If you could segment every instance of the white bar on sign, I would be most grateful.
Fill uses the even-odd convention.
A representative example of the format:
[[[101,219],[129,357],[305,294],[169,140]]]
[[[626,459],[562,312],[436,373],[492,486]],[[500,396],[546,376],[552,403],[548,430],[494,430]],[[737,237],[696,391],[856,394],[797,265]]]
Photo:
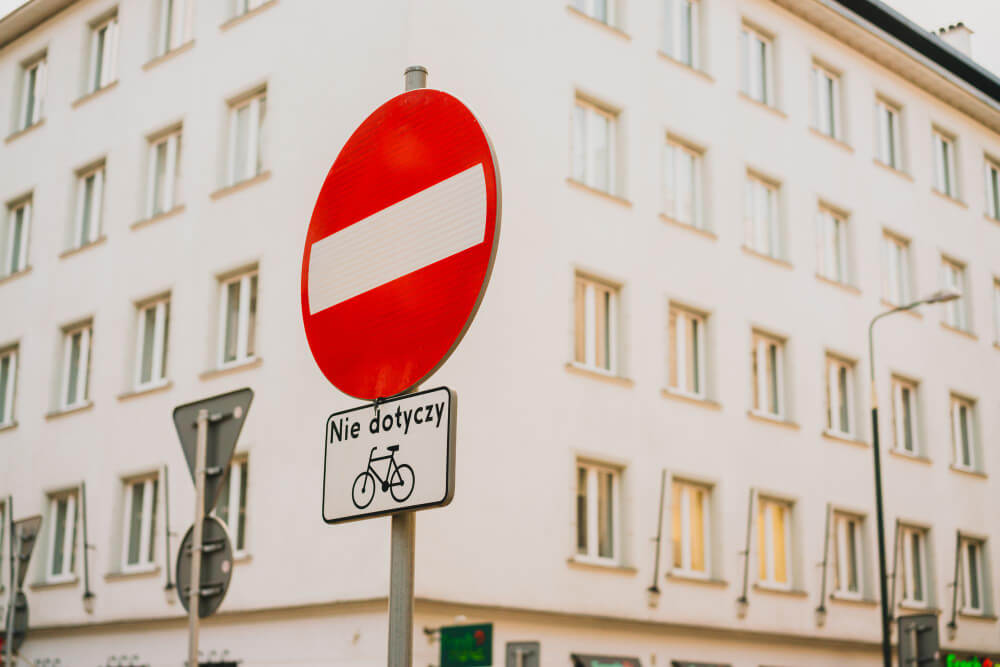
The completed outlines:
[[[482,243],[486,234],[486,186],[484,168],[480,163],[384,209],[313,244],[309,259],[308,296],[310,316],[401,277]]]

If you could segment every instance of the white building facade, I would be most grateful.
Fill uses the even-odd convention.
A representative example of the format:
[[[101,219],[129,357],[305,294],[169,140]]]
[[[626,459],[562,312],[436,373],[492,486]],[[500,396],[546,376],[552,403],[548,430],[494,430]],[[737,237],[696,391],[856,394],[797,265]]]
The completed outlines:
[[[876,370],[894,614],[936,613],[945,653],[965,658],[1000,654],[1000,531],[994,499],[1000,491],[1000,80],[874,0],[584,0],[506,3],[388,0],[369,2],[32,0],[0,20],[0,105],[7,120],[0,156],[0,494],[4,518],[42,514],[43,528],[26,580],[31,628],[21,654],[41,665],[182,665],[188,636],[184,610],[169,594],[178,544],[193,515],[193,490],[170,417],[175,405],[249,385],[256,394],[217,513],[228,526],[237,554],[231,590],[201,631],[205,661],[261,665],[376,665],[385,662],[389,520],[326,527],[320,517],[324,429],[327,414],[357,404],[328,385],[307,352],[299,301],[301,253],[313,202],[339,149],[368,112],[401,90],[405,66],[426,65],[430,84],[464,100],[491,135],[503,182],[503,226],[492,282],[464,343],[429,383],[458,391],[457,490],[452,505],[417,515],[415,665],[438,664],[435,628],[463,621],[494,623],[494,664],[504,664],[508,642],[538,641],[540,664],[730,665],[736,667],[876,664],[880,639],[866,327],[876,313],[945,287],[961,290],[961,300],[892,317],[878,326]],[[8,529],[3,528],[3,583],[9,582]]]

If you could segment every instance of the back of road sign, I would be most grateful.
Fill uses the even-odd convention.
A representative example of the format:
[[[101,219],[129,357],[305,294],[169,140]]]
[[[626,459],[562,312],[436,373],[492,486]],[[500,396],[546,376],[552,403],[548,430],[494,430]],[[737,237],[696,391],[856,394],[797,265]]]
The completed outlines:
[[[39,534],[42,520],[42,516],[33,516],[16,521],[13,525],[13,543],[18,545],[18,556],[20,560],[18,571],[17,591],[22,590],[31,556]]]
[[[199,618],[204,618],[213,614],[222,603],[231,582],[233,561],[233,553],[232,544],[224,524],[215,516],[205,516],[203,524],[203,539],[200,584]],[[178,596],[185,610],[189,611],[192,571],[193,526],[191,526],[183,538],[177,557],[176,574]]]
[[[938,618],[936,614],[916,614],[898,617],[898,643],[899,663],[900,667],[924,667],[940,665],[939,656],[939,641]]]

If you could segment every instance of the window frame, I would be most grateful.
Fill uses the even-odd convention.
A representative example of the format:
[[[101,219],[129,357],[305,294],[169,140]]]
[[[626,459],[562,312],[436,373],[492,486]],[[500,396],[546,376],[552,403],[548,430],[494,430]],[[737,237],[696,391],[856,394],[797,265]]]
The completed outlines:
[[[877,145],[876,158],[878,162],[892,169],[899,171],[903,171],[902,132],[901,127],[902,107],[891,102],[881,97],[876,97],[876,111]]]
[[[967,301],[968,297],[968,289],[967,265],[945,256],[941,257],[941,265],[942,287],[954,289],[961,293],[960,297],[944,304],[944,320],[945,324],[955,329],[969,333],[971,326]]]
[[[681,564],[677,564],[677,552],[673,553],[671,559],[671,573],[689,578],[710,579],[712,575],[712,522],[711,511],[713,486],[708,484],[674,478],[671,482],[671,497],[674,505],[671,513],[673,546],[680,549]],[[691,530],[692,516],[691,512],[694,506],[693,496],[701,492],[701,507],[702,525],[701,529],[703,562],[704,570],[698,570],[693,567],[694,556],[693,549],[695,540]],[[677,535],[680,535],[680,545],[677,544]]]
[[[96,165],[77,172],[76,184],[77,182],[76,204],[71,249],[79,249],[95,243],[100,240],[103,234],[103,220],[104,192],[106,177],[106,163],[102,160]],[[94,180],[90,192],[89,210],[87,199],[87,182],[92,176]],[[86,227],[83,225],[86,217]],[[85,213],[89,214],[88,218]]]
[[[44,108],[47,89],[47,53],[43,53],[22,65],[21,69],[22,85],[21,97],[18,108],[17,131],[24,131],[44,120]]]
[[[972,615],[985,615],[987,610],[987,602],[986,597],[989,591],[984,581],[985,567],[984,562],[985,540],[961,536],[959,552],[962,584],[961,595],[961,613]],[[976,553],[975,562],[976,582],[976,591],[972,589],[971,575],[973,569],[971,563],[970,546]],[[978,606],[969,605],[969,600],[974,597],[978,599]]]
[[[708,398],[707,384],[706,345],[707,336],[706,331],[708,317],[704,314],[671,302],[669,306],[668,321],[668,387],[675,393],[703,400]],[[688,377],[690,369],[694,377]]]
[[[663,53],[675,61],[697,70],[701,69],[700,39],[701,21],[701,0],[662,0],[661,5],[663,24],[661,34],[661,45]]]
[[[572,118],[571,175],[572,180],[587,187],[612,196],[618,196],[617,169],[618,126],[619,112],[577,95],[574,100]],[[606,124],[607,133],[604,138],[607,154],[607,164],[604,170],[598,169],[597,151],[593,148],[592,120],[594,116],[601,117]],[[606,187],[601,184],[602,177],[607,179]]]
[[[621,286],[577,272],[574,277],[574,363],[580,367],[617,377],[621,372],[619,349],[619,321]],[[606,330],[602,332],[597,317],[603,311]],[[599,307],[601,295],[608,297],[603,308]],[[603,340],[605,349],[601,355],[601,344]]]
[[[17,380],[19,357],[19,345],[11,345],[0,350],[0,387],[3,391],[0,395],[0,428],[9,427],[16,423],[14,415],[15,399],[17,388]],[[3,363],[6,358],[7,366],[6,376],[3,375]]]
[[[194,0],[161,0],[158,23],[157,38],[157,57],[163,56],[193,41],[193,22]],[[177,12],[177,4],[181,5],[181,11]]]
[[[661,161],[661,204],[663,214],[672,220],[702,230],[706,229],[702,202],[703,194],[703,152],[669,135],[663,145]],[[681,204],[683,189],[680,185],[682,172],[681,166],[685,159],[689,160],[690,168],[690,187],[689,192],[690,200],[687,205],[688,215],[684,217],[681,213],[685,207]]]
[[[932,130],[933,160],[934,177],[933,182],[935,190],[940,194],[953,199],[959,199],[959,188],[958,175],[956,169],[956,160],[957,140],[951,135],[935,127]]]
[[[894,450],[899,453],[910,456],[920,456],[921,450],[921,440],[919,434],[919,383],[899,376],[892,376],[892,385]],[[906,436],[906,425],[904,403],[904,390],[909,391],[909,422],[911,449],[905,448]]]
[[[146,220],[169,212],[179,205],[179,189],[181,169],[182,127],[177,127],[154,137],[148,142],[147,169],[147,184],[145,208]],[[162,174],[159,169],[159,151],[162,144],[164,153],[164,162]]]
[[[228,143],[226,173],[226,186],[231,187],[258,177],[266,171],[264,163],[264,144],[268,91],[266,87],[231,101],[228,110]],[[246,164],[242,174],[237,173],[238,168],[239,114],[242,109],[247,109],[247,131],[244,140],[246,144]]]
[[[859,600],[863,599],[865,587],[864,568],[864,550],[863,546],[864,534],[863,529],[865,520],[864,516],[846,512],[836,511],[834,515],[834,540],[836,560],[835,577],[835,592],[838,597]],[[851,591],[849,587],[850,576],[847,557],[853,557],[856,591]],[[854,531],[853,554],[849,548],[848,530]]]
[[[63,329],[63,367],[59,405],[61,411],[66,411],[85,406],[90,403],[89,395],[90,375],[93,328],[92,322],[88,322]],[[75,396],[75,400],[71,402],[69,398],[72,357],[72,338],[80,333],[80,348],[77,360]]]
[[[787,341],[766,332],[754,329],[752,333],[751,346],[751,378],[753,383],[751,394],[751,412],[756,415],[780,421],[787,419],[787,413],[785,395],[784,361]],[[775,413],[770,410],[770,401],[767,402],[768,408],[762,407],[761,400],[765,396],[774,398],[776,409]],[[772,345],[775,349],[773,368],[769,361],[770,355],[765,353]],[[770,371],[765,378],[758,370],[762,368]],[[768,380],[773,380],[773,392],[767,391],[771,386]],[[766,363],[762,363],[761,354],[765,354]]]
[[[775,94],[774,37],[744,22],[741,25],[740,41],[741,73],[741,92],[749,98],[757,102],[773,108],[777,108]],[[753,47],[756,43],[763,46],[763,62],[759,63],[753,52]]]
[[[169,339],[169,315],[171,296],[168,294],[137,305],[136,310],[137,326],[135,362],[133,377],[133,390],[139,391],[165,385],[168,381],[166,369],[167,351],[167,343]],[[151,344],[150,379],[144,382],[142,378],[143,373],[146,330],[146,312],[151,309],[155,309]]]
[[[234,552],[234,557],[242,557],[248,553],[248,543],[247,539],[249,511],[249,484],[243,482],[249,478],[249,457],[245,454],[234,456],[229,466],[225,483],[213,510],[213,514],[226,525],[230,535]],[[218,515],[223,497],[227,498],[226,509],[227,515],[225,519]],[[243,521],[242,532],[240,528],[241,513]],[[235,513],[231,510],[234,506],[238,509]]]
[[[78,493],[76,489],[72,489],[48,495],[48,520],[51,526],[48,537],[46,566],[45,571],[47,583],[60,583],[76,581],[75,565],[77,530],[77,525],[79,518],[77,503]],[[63,551],[61,555],[63,568],[60,572],[55,572],[56,560],[56,539],[58,504],[62,499],[66,500],[66,515],[67,519],[64,523],[64,533],[62,537],[62,543]]]
[[[790,501],[766,496],[758,497],[758,576],[757,583],[761,587],[782,590],[792,590],[794,577],[792,538],[792,522],[794,503]],[[777,574],[775,530],[773,523],[773,513],[767,510],[775,507],[782,509],[784,533],[782,540],[784,548],[783,558],[786,582],[777,581]],[[761,550],[762,545],[766,548]]]
[[[913,287],[911,273],[911,241],[885,230],[883,230],[883,299],[888,303],[895,306],[907,305],[912,298]],[[895,273],[893,269],[893,257],[895,257]],[[893,290],[894,282],[897,289]]]
[[[986,216],[993,220],[1000,221],[1000,163],[986,155],[984,159],[985,181],[985,195],[986,207],[985,212]]]
[[[916,607],[925,608],[929,606],[930,581],[928,579],[927,547],[928,533],[927,529],[915,526],[903,525],[900,529],[900,537],[903,542],[902,557],[903,561],[902,568],[903,582],[901,604]],[[919,562],[919,570],[921,599],[911,595],[917,588],[914,576],[913,552],[911,548],[914,544],[913,539],[916,539]]]
[[[617,19],[617,0],[572,0],[572,4],[573,8],[594,20],[613,28],[618,28]],[[605,16],[603,18],[597,14],[597,6],[603,5],[604,12]],[[252,2],[255,0],[241,0],[244,2]]]
[[[219,330],[216,360],[217,368],[223,369],[248,363],[257,358],[256,329],[259,313],[259,269],[255,267],[221,279],[219,279]],[[228,311],[229,286],[239,282],[239,303],[237,307],[236,334],[236,349],[234,359],[226,360],[226,345],[229,331],[227,315]]]
[[[827,354],[825,359],[827,432],[834,435],[852,439],[857,438],[857,423],[855,405],[856,394],[855,385],[855,377],[856,363],[833,354]],[[846,430],[840,428],[842,418],[846,415],[847,424]],[[842,372],[845,386],[841,387],[841,374]]]
[[[956,468],[968,471],[978,471],[979,457],[977,449],[976,404],[974,400],[952,393],[949,402],[949,413],[951,425],[952,465]],[[965,417],[964,430],[961,420],[962,408],[965,408]]]
[[[6,243],[2,276],[8,276],[23,272],[28,268],[28,249],[31,236],[31,221],[33,209],[33,200],[30,196],[7,206]],[[20,224],[20,235],[17,243],[15,243],[15,235],[18,231],[18,224]],[[17,255],[15,258],[15,246],[17,246]],[[18,216],[19,211],[21,215],[19,220]]]
[[[837,141],[844,141],[843,123],[841,74],[819,62],[814,60],[812,64],[811,73],[813,95],[812,112],[812,127],[821,134]],[[823,127],[824,114],[823,101],[827,102],[825,111],[830,114],[829,127]],[[824,91],[828,89],[830,100],[823,100]],[[828,86],[821,85],[825,79],[829,82]]]
[[[154,570],[158,567],[157,555],[155,549],[156,543],[157,515],[160,510],[159,496],[160,492],[160,484],[159,473],[122,480],[123,498],[123,519],[121,563],[121,572],[126,573],[148,572]],[[142,504],[140,516],[138,554],[139,558],[136,563],[129,563],[129,554],[132,536],[133,502],[133,488],[139,484],[143,485]]]
[[[586,527],[586,550],[581,553],[579,541],[579,506],[577,505],[577,520],[575,560],[597,564],[620,566],[622,562],[621,541],[621,523],[622,519],[621,502],[621,482],[622,470],[615,466],[577,459],[575,467],[577,491],[575,497],[579,499],[579,480],[580,470],[585,471],[587,484],[585,497]],[[611,533],[610,537],[611,556],[600,556],[599,518],[601,511],[599,504],[600,498],[598,487],[601,474],[609,475],[611,480]]]
[[[90,29],[90,58],[88,72],[88,80],[87,93],[92,94],[109,86],[118,80],[119,25],[117,7],[111,14],[91,24]],[[100,34],[103,29],[105,31],[103,41]],[[99,59],[98,55],[99,43],[101,52]]]
[[[847,216],[827,206],[820,206],[817,216],[817,225],[818,271],[819,275],[828,280],[845,285],[850,285],[852,279],[850,257],[850,224]]]
[[[756,253],[775,259],[782,260],[784,245],[779,215],[779,196],[780,186],[752,172],[747,171],[744,190],[744,217],[745,245]]]

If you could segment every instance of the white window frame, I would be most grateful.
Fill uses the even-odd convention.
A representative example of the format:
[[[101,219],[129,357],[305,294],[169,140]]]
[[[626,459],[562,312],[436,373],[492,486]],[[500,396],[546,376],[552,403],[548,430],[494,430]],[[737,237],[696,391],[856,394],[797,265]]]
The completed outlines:
[[[264,148],[263,144],[264,130],[264,121],[266,117],[267,90],[261,90],[230,105],[229,118],[229,134],[227,174],[227,184],[231,186],[256,177],[264,172]],[[238,173],[237,151],[240,140],[238,133],[238,115],[244,109],[248,110],[246,137],[241,138],[245,142],[246,160],[242,173]]]
[[[933,133],[934,187],[940,193],[954,199],[958,199],[958,175],[956,169],[956,143],[955,139],[934,128]]]
[[[89,404],[89,385],[90,357],[92,340],[92,324],[88,323],[64,330],[63,361],[63,370],[61,386],[60,406],[63,411]],[[69,401],[72,354],[72,341],[74,336],[80,333],[80,350],[77,362],[78,364],[75,391],[75,401]]]
[[[90,68],[89,75],[88,92],[92,93],[102,89],[117,81],[119,39],[118,17],[117,12],[95,24],[91,28]],[[105,30],[103,43],[101,43],[100,32]],[[100,42],[101,53],[98,52]]]
[[[895,306],[906,305],[911,301],[910,246],[910,242],[886,231],[883,236],[883,298],[890,304]]]
[[[741,68],[741,91],[750,98],[768,106],[775,106],[774,57],[774,39],[744,23],[741,27],[740,40]],[[763,45],[763,62],[760,61],[758,49],[758,45]]]
[[[259,271],[254,269],[219,281],[220,296],[219,327],[217,361],[218,367],[222,368],[246,363],[256,357],[256,348],[251,352],[249,348],[250,339],[252,334],[256,343],[256,332],[251,332],[251,326],[256,326],[256,318],[259,313]],[[239,303],[237,313],[236,354],[234,359],[226,361],[227,316],[229,285],[239,282]],[[256,299],[254,321],[251,323],[250,300]],[[256,295],[252,294],[253,280],[257,278]]]
[[[618,348],[618,317],[620,293],[620,287],[592,278],[577,274],[574,281],[575,339],[574,363],[587,368],[611,375],[618,375],[620,371]],[[598,314],[599,299],[607,294],[606,305],[604,309],[606,325],[603,336],[599,336],[601,327],[597,320]],[[603,339],[605,344],[604,354],[600,354],[599,343]]]
[[[617,0],[573,0],[573,4],[574,8],[591,18],[612,27],[617,27]],[[604,16],[599,15],[602,11]]]
[[[841,103],[841,75],[815,61],[812,66],[812,87],[814,94],[812,114],[813,126],[820,133],[839,141],[843,141],[843,135]]]
[[[856,437],[856,422],[854,401],[855,397],[855,364],[833,355],[827,355],[826,362],[827,398],[826,404],[827,410],[827,426],[828,432],[840,436],[850,438]],[[846,413],[847,425],[846,430],[841,428],[841,419]],[[842,373],[844,374],[845,384],[842,397],[840,382]]]
[[[30,237],[32,210],[32,200],[28,198],[9,207],[7,211],[7,228],[6,249],[2,275],[11,275],[25,270],[28,265],[28,246]],[[18,243],[14,243],[17,236]]]
[[[14,424],[14,398],[17,387],[18,355],[19,349],[17,345],[0,350],[0,387],[4,390],[0,397],[0,427],[5,427]],[[6,376],[3,375],[3,360],[7,360]]]
[[[907,605],[917,607],[927,607],[929,603],[930,582],[928,580],[927,547],[928,532],[924,529],[910,526],[902,526],[900,530],[900,538],[903,544],[902,553],[902,571],[903,581],[902,602]],[[917,545],[919,564],[918,572],[914,570],[913,551],[914,538]],[[916,583],[914,576],[915,571],[919,575],[921,586],[920,586],[922,598],[915,598]]]
[[[50,523],[46,567],[46,581],[53,583],[66,582],[75,580],[75,559],[76,531],[78,519],[76,503],[77,499],[77,490],[49,495],[49,505],[48,522]],[[63,567],[59,572],[55,571],[56,560],[55,555],[58,502],[66,499],[66,519],[64,528],[62,558]]]
[[[44,106],[47,87],[47,55],[43,55],[22,67],[22,91],[17,130],[24,130],[29,128],[41,121],[44,117]]]
[[[662,181],[663,213],[672,220],[700,229],[704,228],[702,205],[702,153],[668,136],[663,148],[662,159]],[[683,184],[685,180],[690,182]]]
[[[765,548],[763,553],[758,553],[759,562],[758,577],[758,583],[763,587],[787,590],[791,589],[793,584],[794,570],[792,560],[792,529],[793,503],[783,500],[764,497],[759,497],[758,521],[763,520],[758,529],[758,549],[762,534]],[[775,534],[775,527],[773,522],[772,507],[780,507],[784,515],[784,557],[786,581],[777,581],[776,555],[774,549],[776,545]]]
[[[667,358],[673,360],[673,365],[668,363],[668,385],[674,392],[703,400],[707,397],[706,376],[706,330],[707,316],[671,303],[669,312],[668,329],[668,345],[672,346]],[[692,377],[688,377],[689,368],[693,370]]]
[[[988,590],[984,583],[984,559],[985,545],[983,540],[963,537],[960,540],[960,549],[959,554],[961,565],[962,593],[962,602],[961,611],[966,614],[981,615],[986,614],[986,597]],[[976,552],[974,567],[970,555],[970,549]],[[978,605],[970,604],[974,592],[978,600]],[[973,590],[972,573],[974,569],[976,576],[976,586]]]
[[[952,454],[953,466],[965,470],[976,470],[978,465],[975,408],[975,401],[953,394],[950,398],[950,409]],[[962,413],[963,407],[965,411],[965,419],[963,432]]]
[[[912,456],[919,456],[921,449],[918,426],[919,422],[918,411],[918,383],[899,377],[892,377],[894,448],[897,452]],[[909,392],[909,424],[911,449],[906,449],[906,429],[907,423],[904,396],[904,390]]]
[[[79,173],[77,177],[77,198],[72,247],[79,248],[94,243],[100,239],[102,232],[105,172],[105,165],[102,161],[100,165]],[[89,204],[87,200],[87,192],[86,183],[92,176],[93,180]],[[84,223],[85,213],[90,213],[85,230]]]
[[[193,22],[194,0],[161,0],[160,8],[158,44],[158,55],[164,55],[191,41],[193,32]]]
[[[167,345],[169,321],[170,297],[166,296],[150,302],[144,303],[137,307],[137,332],[133,386],[136,391],[164,385],[167,381],[166,368]],[[146,335],[151,336],[151,357],[150,380],[142,381]],[[147,331],[146,313],[150,310],[154,310],[154,319],[152,331]]]
[[[156,514],[160,511],[159,494],[159,477],[156,475],[123,481],[124,501],[121,564],[121,571],[126,573],[149,571],[155,569],[157,564],[156,554],[152,549],[156,539],[157,519]],[[137,485],[143,485],[143,490],[139,542],[138,559],[136,563],[129,563],[129,549],[132,537],[133,494],[132,489]]]
[[[223,488],[219,500],[226,494],[228,515],[225,521],[232,543],[235,557],[244,556],[248,551],[248,544],[246,536],[249,519],[248,503],[249,485],[247,485],[246,495],[241,498],[241,490],[244,473],[249,477],[249,470],[248,457],[244,455],[234,457],[230,464],[226,484]],[[242,535],[240,531],[239,521],[241,506],[245,517]],[[212,512],[218,516],[218,503]],[[242,549],[240,545],[241,540],[243,544]]]
[[[836,596],[841,597],[862,600],[864,589],[863,547],[863,533],[864,517],[848,513],[836,512],[834,516],[834,536],[836,559]],[[849,590],[849,560],[853,560],[857,590],[853,591]],[[853,554],[850,546],[849,533],[853,533]]]
[[[962,331],[969,331],[970,325],[967,304],[967,292],[966,287],[967,283],[966,266],[946,257],[942,257],[942,286],[947,289],[954,289],[961,293],[960,297],[944,304],[944,322],[949,326]]]
[[[755,390],[751,393],[757,400],[752,400],[752,413],[781,421],[785,419],[784,367],[785,341],[768,334],[754,330],[752,334],[752,378]],[[774,363],[772,368],[769,350],[772,345],[775,349]],[[774,395],[777,411],[771,411],[770,397]],[[773,394],[768,390],[773,387]]]
[[[849,242],[849,234],[850,230],[847,217],[825,207],[821,207],[817,216],[817,225],[818,271],[821,276],[829,280],[846,285],[850,283]]]
[[[756,252],[779,260],[783,251],[780,231],[778,205],[778,186],[750,173],[746,175],[744,220],[745,224],[745,245]]]
[[[576,486],[579,481],[578,476],[581,469],[585,470],[587,483],[586,498],[587,549],[582,553],[577,545],[575,560],[616,565],[621,563],[621,519],[622,515],[620,498],[621,470],[615,467],[578,460],[574,469]],[[599,512],[600,514],[598,487],[600,474],[609,474],[612,482],[611,495],[611,545],[612,555],[608,557],[599,555]]]
[[[877,158],[879,162],[893,169],[902,171],[901,116],[901,108],[880,98],[876,98],[876,108],[878,135],[877,147],[878,151]]]
[[[701,4],[700,0],[662,0],[663,15],[662,44],[663,52],[669,57],[694,69],[700,69],[700,40]]]
[[[676,558],[672,557],[672,573],[688,577],[708,579],[712,573],[711,550],[711,502],[712,486],[676,479],[672,481],[673,489],[672,498],[680,501],[676,513],[672,513],[674,522],[679,517],[679,525],[675,526],[675,533],[680,535],[680,546],[681,564],[676,563]],[[703,520],[702,532],[704,561],[704,570],[699,570],[693,567],[693,539],[691,522],[693,505],[697,492],[701,493],[701,509]]]
[[[169,212],[178,205],[178,192],[180,169],[180,156],[182,136],[182,130],[178,128],[149,142],[148,151],[146,213],[146,219]],[[159,168],[159,154],[162,147],[164,157],[162,172]]]
[[[613,195],[617,193],[616,169],[617,155],[617,130],[618,114],[613,111],[577,97],[574,103],[572,124],[573,130],[572,162],[571,167],[573,180],[586,186]],[[605,163],[602,167],[597,145],[603,141],[605,153]],[[600,124],[594,122],[595,117],[602,121],[607,130],[605,134]]]
[[[987,156],[984,161],[985,177],[985,193],[986,207],[985,214],[990,218],[996,220],[1000,220],[1000,166],[997,162]]]

